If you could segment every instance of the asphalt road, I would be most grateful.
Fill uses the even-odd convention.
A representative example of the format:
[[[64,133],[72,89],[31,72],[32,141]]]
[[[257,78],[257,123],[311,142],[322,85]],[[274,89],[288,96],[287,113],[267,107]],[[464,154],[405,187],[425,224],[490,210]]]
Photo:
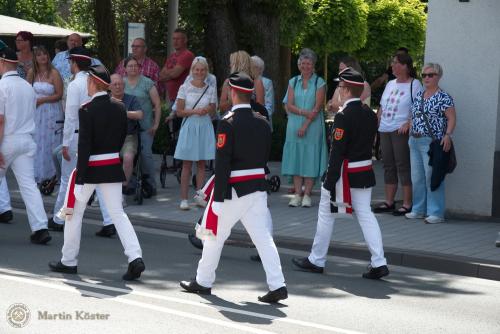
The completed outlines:
[[[178,281],[194,277],[197,263],[201,253],[189,244],[184,234],[137,227],[147,269],[140,281],[128,283],[121,280],[121,275],[126,271],[127,265],[119,239],[104,239],[95,237],[94,232],[100,227],[97,221],[87,221],[84,225],[78,275],[63,275],[49,272],[47,262],[59,259],[62,242],[62,233],[52,232],[53,239],[47,247],[29,243],[29,229],[24,212],[16,210],[14,224],[0,225],[0,333],[135,333],[296,333],[500,333],[500,282],[444,274],[392,266],[391,275],[382,281],[371,281],[360,278],[367,263],[345,258],[331,257],[325,274],[312,274],[296,270],[291,263],[292,256],[306,256],[302,252],[280,249],[282,264],[289,290],[289,298],[279,305],[268,305],[257,302],[257,296],[265,294],[267,288],[261,264],[249,261],[249,256],[256,252],[248,247],[225,246],[223,252],[212,296],[200,296],[183,292]],[[22,322],[27,311],[30,316],[23,328],[14,328],[7,318]]]

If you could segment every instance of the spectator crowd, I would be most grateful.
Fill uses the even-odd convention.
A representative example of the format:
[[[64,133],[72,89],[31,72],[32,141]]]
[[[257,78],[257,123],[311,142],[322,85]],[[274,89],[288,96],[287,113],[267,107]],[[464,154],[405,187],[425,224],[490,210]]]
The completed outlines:
[[[146,40],[138,37],[131,44],[131,55],[119,62],[111,77],[110,96],[125,103],[129,123],[127,136],[120,155],[127,180],[123,183],[123,197],[134,193],[135,181],[133,174],[136,157],[140,158],[144,178],[153,196],[157,193],[156,174],[152,150],[153,142],[160,126],[162,101],[167,101],[172,110],[166,120],[170,128],[178,132],[173,158],[179,162],[180,176],[180,210],[190,210],[189,187],[194,172],[194,205],[206,206],[201,191],[206,178],[206,165],[215,158],[216,142],[215,135],[217,120],[226,115],[233,105],[227,78],[215,78],[210,71],[210,60],[200,56],[195,56],[188,48],[188,36],[184,30],[178,28],[173,34],[174,52],[168,56],[162,68],[149,56]],[[429,166],[428,148],[432,141],[439,141],[445,153],[451,149],[456,120],[453,98],[438,86],[443,73],[442,67],[435,63],[424,64],[419,77],[407,49],[401,47],[394,55],[387,70],[371,85],[365,80],[360,100],[369,107],[371,100],[371,90],[386,84],[377,113],[380,148],[384,171],[385,201],[374,207],[374,212],[388,212],[411,219],[421,219],[430,224],[444,222],[445,214],[444,176],[437,184],[431,184],[432,174],[437,167]],[[74,65],[73,59],[78,55],[88,60],[89,65],[101,64],[100,60],[91,56],[82,45],[82,38],[76,33],[66,37],[66,45],[56,42],[57,52],[52,60],[46,47],[33,45],[34,38],[30,32],[20,30],[15,39],[17,54],[17,74],[31,85],[36,96],[35,127],[33,135],[36,145],[34,160],[34,177],[38,185],[53,178],[61,177],[61,189],[64,188],[64,164],[71,160],[74,149],[66,139],[67,130],[75,137],[78,128],[66,129],[73,102],[66,94],[86,66]],[[326,119],[342,111],[341,87],[337,88],[325,104],[327,82],[315,72],[317,56],[313,50],[303,49],[298,56],[298,74],[290,79],[282,102],[287,114],[286,136],[283,148],[281,173],[292,185],[289,207],[310,207],[315,205],[311,197],[313,186],[319,182],[327,169],[330,134],[325,126]],[[229,55],[230,73],[243,72],[252,78],[255,87],[251,102],[252,108],[266,117],[271,127],[275,101],[273,82],[265,76],[265,63],[258,55],[250,56],[246,51],[240,50]],[[0,184],[0,221],[9,221],[11,217],[7,185],[4,179]],[[339,61],[339,74],[350,68],[362,73],[359,63],[353,57],[345,56]],[[61,231],[63,221],[57,218],[61,203],[54,208],[54,216],[48,220],[48,228]],[[395,199],[399,184],[402,190],[403,204],[396,208]],[[217,80],[222,83],[219,94]],[[101,208],[106,221],[105,208]]]

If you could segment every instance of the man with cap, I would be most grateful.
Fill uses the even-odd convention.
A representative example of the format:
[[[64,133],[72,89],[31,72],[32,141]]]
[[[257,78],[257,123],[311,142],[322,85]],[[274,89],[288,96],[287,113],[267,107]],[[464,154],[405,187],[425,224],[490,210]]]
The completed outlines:
[[[89,67],[87,82],[88,92],[91,97],[90,101],[82,105],[79,110],[79,117],[80,123],[77,162],[76,170],[72,173],[65,202],[65,210],[67,222],[64,232],[64,244],[62,250],[62,259],[57,262],[50,262],[49,266],[52,271],[66,273],[76,274],[81,235],[82,221],[87,202],[95,189],[100,189],[102,195],[101,200],[107,207],[125,251],[129,264],[127,272],[121,277],[125,280],[133,280],[139,278],[145,267],[142,257],[142,251],[134,229],[123,209],[121,198],[122,188],[122,183],[125,179],[119,155],[127,133],[127,115],[125,107],[122,102],[112,99],[107,92],[111,80],[109,73],[105,67],[101,65]]]
[[[305,270],[318,273],[323,273],[336,215],[344,214],[349,215],[355,212],[369,250],[371,254],[371,263],[367,272],[363,273],[362,277],[370,279],[379,279],[389,274],[383,248],[381,232],[377,221],[370,207],[372,188],[375,184],[375,178],[372,166],[372,146],[377,130],[377,119],[375,113],[368,107],[362,104],[360,98],[364,85],[363,76],[349,67],[339,73],[340,98],[343,103],[342,108],[335,117],[331,152],[326,177],[321,189],[321,197],[318,213],[317,229],[309,257],[292,259],[295,265]]]
[[[75,169],[77,161],[76,157],[79,134],[79,123],[78,112],[81,105],[90,99],[87,88],[87,71],[91,65],[91,59],[89,51],[82,47],[75,47],[69,51],[69,59],[71,66],[71,71],[75,76],[68,86],[65,110],[65,116],[63,132],[62,154],[63,158],[61,164],[61,177],[59,190],[53,213],[53,217],[49,219],[48,227],[52,230],[57,231],[62,231],[64,223],[64,212],[61,211],[66,195],[67,188],[71,172]],[[104,204],[100,206],[103,215],[105,227],[113,234],[114,229]],[[97,191],[98,199],[101,197],[100,191]]]
[[[261,258],[270,292],[258,299],[262,302],[273,303],[288,297],[279,256],[270,231],[272,220],[267,204],[267,191],[268,185],[265,179],[265,167],[268,160],[271,146],[271,132],[266,119],[250,108],[250,101],[254,87],[253,82],[249,76],[241,72],[232,74],[229,79],[231,98],[234,103],[231,112],[220,121],[217,132],[215,175],[203,189],[209,200],[202,222],[197,232],[198,236],[205,240],[201,259],[199,263],[195,280],[180,282],[181,287],[189,292],[203,294],[211,294],[211,289],[224,243],[230,234],[232,228],[237,221],[241,221],[255,245]]]
[[[36,107],[36,95],[30,84],[20,77],[16,70],[18,61],[16,53],[8,47],[4,47],[0,52],[0,74],[2,78],[0,82],[0,179],[2,190],[2,198],[7,188],[5,182],[5,176],[7,169],[11,167],[15,175],[27,211],[29,223],[32,231],[31,242],[38,244],[45,244],[51,240],[47,227],[47,218],[40,193],[37,187],[34,176],[34,156],[36,152],[36,144],[33,139],[33,134],[35,130],[34,116]]]

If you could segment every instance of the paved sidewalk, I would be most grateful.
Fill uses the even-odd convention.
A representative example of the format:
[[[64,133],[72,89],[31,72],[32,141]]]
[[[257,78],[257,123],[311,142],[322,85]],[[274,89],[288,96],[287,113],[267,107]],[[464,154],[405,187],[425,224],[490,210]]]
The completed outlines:
[[[496,248],[494,244],[500,228],[500,224],[493,222],[450,220],[442,224],[430,225],[424,224],[422,220],[408,220],[403,217],[397,217],[387,214],[376,214],[381,227],[386,255],[391,264],[407,266],[477,277],[500,280],[500,248]],[[125,209],[134,224],[187,232],[192,231],[194,224],[202,214],[203,209],[195,207],[192,202],[190,211],[179,210],[179,185],[173,174],[167,174],[166,189],[158,188],[158,195],[151,199],[146,199],[141,207],[135,204],[132,197],[128,197],[129,206]],[[286,178],[281,177],[282,185],[280,191],[269,196],[269,204],[273,220],[275,238],[279,246],[300,249],[309,250],[315,233],[319,198],[318,185],[313,194],[313,208],[289,208],[287,204],[291,196],[286,193],[289,186]],[[364,259],[368,261],[369,257],[360,228],[355,219],[337,219],[333,236],[331,254]],[[383,182],[381,162],[375,162],[378,185],[374,190],[373,202],[383,201]],[[13,176],[9,175],[8,179],[14,207],[23,207]],[[249,241],[248,237],[241,224],[237,224],[231,238]],[[50,215],[57,192],[44,198],[46,208]],[[279,174],[280,162],[271,162],[270,167],[272,174]],[[89,208],[86,213],[90,217],[100,216],[98,208]]]

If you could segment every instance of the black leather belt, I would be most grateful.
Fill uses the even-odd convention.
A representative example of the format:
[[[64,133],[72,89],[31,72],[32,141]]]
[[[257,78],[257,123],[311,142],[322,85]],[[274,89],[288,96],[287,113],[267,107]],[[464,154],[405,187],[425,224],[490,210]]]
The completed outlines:
[[[413,133],[412,132],[411,136],[417,138],[427,137],[426,135]]]

